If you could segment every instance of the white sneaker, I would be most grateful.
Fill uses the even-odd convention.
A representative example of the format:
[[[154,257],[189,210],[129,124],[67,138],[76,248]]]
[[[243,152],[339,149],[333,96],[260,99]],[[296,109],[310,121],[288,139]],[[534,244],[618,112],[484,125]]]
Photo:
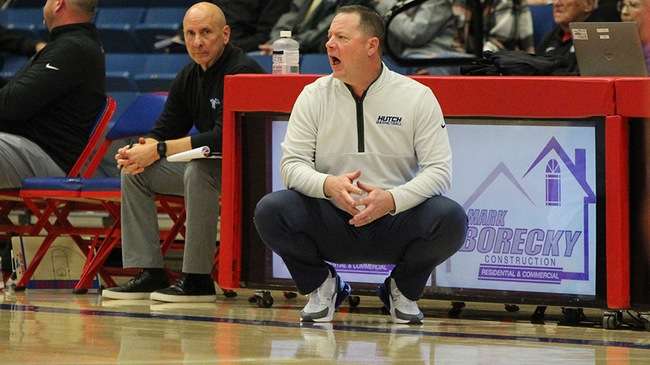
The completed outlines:
[[[300,313],[301,321],[306,322],[330,322],[333,318],[334,314],[340,303],[348,297],[351,291],[350,286],[339,278],[338,274],[334,277],[330,275],[321,285],[321,286],[308,295],[309,301]]]
[[[384,305],[389,312],[394,323],[401,324],[421,324],[424,317],[418,306],[416,301],[412,301],[403,295],[398,288],[393,278],[389,277],[384,283],[379,285],[377,292]]]

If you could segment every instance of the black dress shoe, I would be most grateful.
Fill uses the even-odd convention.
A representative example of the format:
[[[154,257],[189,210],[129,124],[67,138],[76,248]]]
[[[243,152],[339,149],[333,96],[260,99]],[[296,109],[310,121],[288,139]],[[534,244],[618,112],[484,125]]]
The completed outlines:
[[[152,292],[169,286],[169,282],[166,275],[162,269],[145,269],[139,274],[121,286],[112,288],[104,289],[102,292],[102,297],[112,299],[124,299],[128,300],[149,299]]]
[[[173,285],[163,289],[157,290],[151,294],[151,299],[157,301],[177,303],[190,303],[213,302],[216,300],[216,293],[213,279],[211,275],[207,274],[186,274]]]

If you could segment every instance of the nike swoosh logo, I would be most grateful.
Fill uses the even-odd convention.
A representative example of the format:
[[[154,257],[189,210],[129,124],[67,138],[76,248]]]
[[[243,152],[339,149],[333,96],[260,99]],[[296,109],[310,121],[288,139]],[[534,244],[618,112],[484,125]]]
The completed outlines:
[[[50,63],[47,63],[45,66],[46,68],[54,70],[60,70],[60,69],[54,66],[50,65]]]

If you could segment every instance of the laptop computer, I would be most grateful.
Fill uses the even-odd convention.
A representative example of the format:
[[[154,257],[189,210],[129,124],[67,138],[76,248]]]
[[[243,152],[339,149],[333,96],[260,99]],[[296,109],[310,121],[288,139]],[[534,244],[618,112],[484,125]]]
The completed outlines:
[[[647,70],[639,36],[638,25],[634,22],[574,22],[570,24],[579,70],[582,76],[647,76]]]

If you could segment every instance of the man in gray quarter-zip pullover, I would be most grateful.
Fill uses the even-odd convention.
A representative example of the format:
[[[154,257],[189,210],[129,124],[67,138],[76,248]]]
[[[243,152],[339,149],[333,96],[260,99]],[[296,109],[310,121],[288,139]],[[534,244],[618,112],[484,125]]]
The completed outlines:
[[[301,313],[301,321],[330,322],[336,308],[351,291],[327,262],[396,264],[395,268],[378,291],[394,322],[420,324],[423,316],[415,301],[419,298],[433,269],[459,249],[464,240],[467,224],[466,214],[459,205],[440,195],[451,186],[451,153],[441,109],[430,89],[410,79],[388,70],[381,62],[381,45],[384,29],[382,19],[375,11],[359,6],[341,7],[332,21],[328,34],[327,51],[333,73],[305,87],[294,105],[282,149],[281,171],[287,190],[269,194],[258,203],[255,214],[255,223],[262,240],[284,260],[301,294],[309,294],[309,301]]]

